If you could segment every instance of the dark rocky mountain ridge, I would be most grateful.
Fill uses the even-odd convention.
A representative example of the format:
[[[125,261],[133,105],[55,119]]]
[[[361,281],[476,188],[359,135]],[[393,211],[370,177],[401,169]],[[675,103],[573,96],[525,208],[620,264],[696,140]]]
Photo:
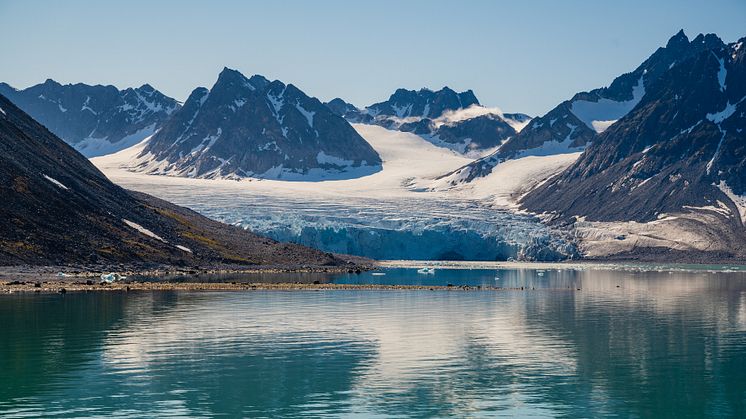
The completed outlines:
[[[497,146],[510,137],[516,134],[517,129],[531,118],[524,114],[504,114],[498,111],[482,107],[472,90],[458,93],[446,86],[437,91],[423,88],[418,91],[402,89],[398,89],[386,100],[361,109],[337,97],[326,104],[332,111],[351,122],[380,125],[388,129],[414,133],[437,145],[446,147],[465,154],[473,151],[477,152]]]
[[[658,48],[654,53],[633,71],[616,77],[609,86],[575,94],[571,99],[563,102],[543,116],[535,118],[522,130],[504,143],[492,154],[459,169],[455,172],[462,181],[466,182],[490,174],[493,167],[503,161],[528,155],[544,155],[582,151],[590,143],[602,132],[633,109],[649,90],[666,71],[702,51],[717,47],[723,43],[714,34],[700,35],[690,42],[684,32],[680,31],[669,40],[665,47]]]
[[[381,159],[375,151],[347,122],[317,100],[306,95],[294,85],[270,80],[258,75],[247,78],[237,71],[225,68],[220,74],[212,89],[196,88],[184,104],[148,143],[132,167],[145,173],[210,178],[225,178],[256,177],[292,180],[355,177],[376,172],[381,169]]]
[[[746,49],[742,47],[745,39],[729,45],[724,44],[714,35],[700,35],[693,42],[700,40],[707,48],[693,54],[662,71],[657,82],[646,87],[646,94],[632,111],[599,135],[576,162],[565,171],[528,194],[521,202],[524,208],[534,212],[554,214],[559,220],[571,221],[578,218],[599,222],[632,221],[643,223],[659,222],[660,218],[676,214],[688,215],[688,228],[708,233],[713,239],[712,245],[735,257],[746,258],[746,130]]]
[[[277,266],[332,265],[345,263],[335,256],[297,245],[280,243],[258,236],[239,228],[216,222],[191,211],[144,194],[128,191],[112,183],[84,157],[26,114],[0,94],[0,195],[3,199],[0,214],[0,265],[68,265],[81,266],[121,264],[127,265],[232,266],[272,265]]]
[[[46,82],[19,91],[4,83],[0,83],[0,92],[15,104],[59,137],[88,157],[106,154],[126,148],[142,140],[156,131],[180,106],[177,101],[164,95],[148,84],[139,87],[120,90],[113,86],[87,85],[82,83],[62,85],[48,78]]]

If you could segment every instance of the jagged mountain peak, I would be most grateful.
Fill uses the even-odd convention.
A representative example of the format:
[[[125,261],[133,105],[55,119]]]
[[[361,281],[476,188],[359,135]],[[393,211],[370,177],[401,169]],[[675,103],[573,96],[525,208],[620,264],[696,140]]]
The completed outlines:
[[[683,29],[681,29],[669,39],[666,45],[666,49],[674,49],[687,46],[689,44],[689,40]]]
[[[597,137],[576,162],[565,171],[528,194],[522,204],[531,211],[552,213],[564,220],[577,218],[600,222],[634,221],[650,225],[665,222],[669,229],[684,228],[690,237],[699,236],[705,238],[687,240],[686,246],[692,249],[740,257],[746,254],[744,222],[746,218],[746,150],[743,133],[746,126],[746,66],[742,58],[732,52],[736,45],[723,46],[719,39],[702,35],[702,41],[692,41],[696,50],[674,65],[646,89],[646,93],[635,108]],[[711,49],[699,49],[702,45],[714,45]]]
[[[156,131],[180,105],[177,101],[164,95],[148,84],[135,88],[128,88],[121,90],[111,85],[89,85],[81,83],[63,85],[51,79],[41,83],[19,91],[6,84],[0,84],[0,93],[44,125],[55,134],[89,157],[111,153],[128,147],[139,142]]]
[[[582,151],[586,145],[594,141],[595,137],[612,126],[635,108],[666,72],[674,71],[677,66],[703,51],[716,51],[725,46],[715,34],[698,35],[691,43],[682,29],[668,41],[665,47],[660,47],[633,71],[621,75],[613,80],[609,86],[575,94],[572,98],[561,103],[545,115],[535,118],[520,132],[506,141],[491,155],[459,169],[459,181],[469,181],[489,174],[494,166],[508,159],[529,155],[543,155],[547,153],[558,154]]]
[[[436,145],[447,148],[469,156],[481,156],[485,150],[493,148],[523,128],[530,118],[524,114],[504,114],[499,109],[482,107],[471,89],[459,93],[445,86],[436,92],[425,87],[417,91],[399,88],[390,96],[389,100],[371,105],[364,109],[360,109],[340,98],[336,98],[325,104],[333,112],[351,122],[380,125],[388,129],[414,133]]]
[[[464,109],[476,105],[481,105],[471,90],[459,93],[446,86],[437,91],[424,88],[417,91],[399,88],[391,95],[387,101],[376,103],[365,108],[362,113],[369,115],[356,118],[363,122],[369,122],[375,119],[380,121],[388,119],[423,118],[439,118],[444,112]]]
[[[222,71],[219,73],[218,78],[216,84],[234,82],[248,82],[248,79],[241,73],[237,70],[228,68],[229,67],[224,67]]]
[[[304,180],[354,177],[380,170],[381,158],[344,119],[336,115],[316,98],[310,97],[294,85],[277,80],[271,81],[257,74],[248,79],[238,71],[224,68],[211,89],[202,88],[194,90],[180,111],[153,137],[133,164],[132,169],[149,173],[208,178],[223,177],[233,178],[250,177],[275,178]]]
[[[0,265],[69,265],[76,266],[98,264],[110,265],[119,263],[141,267],[168,264],[186,266],[212,264],[257,265],[282,265],[337,264],[339,260],[331,255],[292,244],[280,243],[257,236],[241,228],[226,225],[144,194],[128,191],[114,184],[90,162],[0,94],[0,195],[3,199],[0,209],[0,219],[7,221],[0,224]]]
[[[61,87],[62,85],[58,82],[50,78],[47,78],[43,84],[44,86],[49,87]]]

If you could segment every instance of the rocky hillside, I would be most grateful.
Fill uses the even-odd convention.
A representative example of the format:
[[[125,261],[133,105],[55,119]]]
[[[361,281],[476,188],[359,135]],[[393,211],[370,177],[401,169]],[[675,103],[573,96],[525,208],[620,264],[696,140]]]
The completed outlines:
[[[154,174],[207,178],[229,178],[252,177],[292,180],[315,180],[357,177],[373,173],[381,169],[381,159],[375,151],[348,123],[316,99],[308,96],[293,85],[267,79],[258,75],[247,78],[237,71],[225,68],[220,74],[212,89],[196,88],[184,104],[149,142],[132,166],[133,170]]]
[[[386,101],[377,103],[361,109],[338,98],[326,103],[331,110],[351,122],[381,125],[389,129],[412,132],[437,145],[448,148],[463,154],[478,156],[483,151],[497,146],[518,132],[531,119],[525,114],[504,114],[498,110],[481,106],[474,93],[470,90],[458,93],[447,87],[437,91],[422,89],[418,91],[399,89]]]
[[[453,177],[465,182],[488,175],[494,166],[505,160],[531,155],[538,156],[577,152],[581,151],[599,135],[632,110],[642,99],[659,78],[670,69],[703,51],[722,46],[722,41],[714,35],[699,35],[691,42],[682,30],[669,40],[665,47],[658,48],[651,56],[633,71],[619,76],[607,87],[575,94],[571,99],[563,102],[546,114],[531,120],[525,128],[505,142],[493,153],[458,170]]]
[[[534,212],[552,214],[560,220],[574,221],[589,234],[602,235],[600,228],[604,226],[615,235],[619,246],[627,244],[633,247],[670,247],[675,249],[714,252],[723,257],[746,257],[746,108],[746,50],[743,40],[726,46],[714,35],[700,36],[691,42],[700,50],[664,68],[650,68],[649,73],[660,71],[656,81],[645,85],[646,92],[634,109],[596,137],[580,158],[564,172],[527,195],[523,200],[524,208]],[[678,35],[669,42],[669,49],[673,43],[685,43]],[[624,232],[618,222],[630,223]]]
[[[179,106],[178,102],[164,95],[147,84],[140,87],[120,90],[113,86],[77,84],[62,85],[50,79],[43,83],[19,91],[4,83],[0,83],[0,94],[4,95],[20,108],[87,157],[97,156],[111,153],[128,147],[139,142],[156,131]]]
[[[193,212],[146,195],[127,191],[113,184],[84,157],[6,99],[0,95],[0,194],[2,201],[0,212],[0,265],[28,264],[33,265],[63,264],[81,266],[109,265],[122,262],[128,266],[162,264],[187,266],[244,265],[331,265],[344,263],[334,256],[297,245],[278,243],[238,228],[215,222]]]

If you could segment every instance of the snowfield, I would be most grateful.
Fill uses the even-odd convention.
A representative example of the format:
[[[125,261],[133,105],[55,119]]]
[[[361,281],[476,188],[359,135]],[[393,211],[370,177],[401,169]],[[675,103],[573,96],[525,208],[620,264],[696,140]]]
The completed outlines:
[[[577,255],[574,245],[540,223],[536,217],[516,213],[510,209],[526,187],[572,163],[579,153],[564,156],[530,157],[515,160],[500,166],[489,176],[474,183],[455,187],[446,187],[437,178],[473,161],[450,150],[436,146],[414,134],[389,130],[375,125],[353,124],[355,128],[379,154],[383,161],[383,171],[355,179],[312,182],[281,181],[246,178],[241,180],[205,179],[147,175],[127,170],[128,165],[140,152],[148,140],[117,153],[91,159],[112,181],[127,188],[144,192],[196,210],[215,219],[244,227],[279,240],[297,242],[330,251],[355,254],[381,259],[439,259],[502,260],[510,258],[529,260],[557,260]]]
[[[581,152],[571,152],[562,154],[543,156],[528,156],[517,159],[508,160],[496,165],[489,175],[475,178],[470,182],[463,182],[464,178],[470,173],[466,170],[449,175],[432,181],[426,179],[423,185],[435,191],[447,191],[452,196],[459,196],[463,199],[469,198],[487,200],[493,204],[501,207],[515,209],[518,201],[522,196],[571,165],[580,156]]]
[[[571,112],[591,129],[599,133],[605,131],[608,127],[631,111],[640,101],[645,94],[645,89],[642,76],[633,88],[633,98],[627,101],[617,101],[605,98],[601,98],[596,101],[580,100],[575,100],[571,106]]]

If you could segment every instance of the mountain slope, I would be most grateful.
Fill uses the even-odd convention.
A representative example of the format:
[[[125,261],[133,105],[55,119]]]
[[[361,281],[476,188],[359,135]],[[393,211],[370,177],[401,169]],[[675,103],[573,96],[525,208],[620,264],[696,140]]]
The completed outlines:
[[[50,79],[43,83],[19,91],[4,83],[0,83],[0,92],[51,131],[88,157],[108,154],[128,147],[139,142],[157,130],[179,106],[178,102],[164,95],[147,84],[140,87],[120,90],[113,86],[74,84],[62,85]]]
[[[376,103],[367,107],[366,112],[375,118],[384,116],[400,118],[437,118],[447,111],[454,111],[467,108],[473,105],[479,105],[477,98],[471,90],[458,93],[447,87],[444,87],[436,92],[425,88],[418,91],[402,89],[398,89],[391,95],[387,101]]]
[[[415,90],[398,89],[387,101],[376,103],[361,110],[337,97],[326,104],[331,110],[351,122],[379,125],[390,129],[414,133],[436,145],[448,148],[463,154],[478,156],[486,150],[497,146],[520,130],[531,119],[525,114],[503,114],[500,110],[482,107],[474,94],[471,90],[458,93],[447,87],[437,91],[426,89]]]
[[[709,39],[708,45],[713,45],[664,70],[656,83],[651,83],[645,95],[633,110],[598,136],[577,161],[564,172],[531,192],[523,200],[523,207],[531,211],[551,213],[560,219],[587,222],[635,222],[660,231],[661,224],[669,227],[666,239],[677,243],[684,249],[719,252],[734,257],[744,257],[746,253],[746,133],[746,71],[744,40],[725,46],[712,34],[696,39]],[[692,240],[690,235],[679,235],[690,243],[682,243],[675,237],[678,231],[692,232],[697,238]],[[660,241],[647,240],[652,247],[660,245]],[[626,237],[623,233],[618,240],[623,243]]]
[[[608,87],[577,93],[569,100],[563,102],[546,114],[531,120],[525,128],[505,142],[493,153],[466,166],[451,174],[447,175],[464,182],[488,175],[496,165],[506,160],[531,155],[540,156],[581,151],[601,133],[633,109],[666,71],[702,51],[724,46],[716,35],[700,35],[690,42],[682,30],[669,40],[665,47],[659,48],[645,61],[633,71],[617,77]]]
[[[183,106],[148,143],[139,157],[132,165],[132,170],[155,174],[208,178],[230,178],[251,177],[307,180],[355,177],[380,171],[381,158],[344,119],[333,113],[317,99],[309,97],[292,84],[286,85],[278,80],[270,81],[259,75],[247,78],[238,72],[226,68],[220,74],[212,89],[200,88],[194,90]]]
[[[191,211],[143,194],[129,192],[113,184],[84,157],[6,99],[0,94],[0,195],[3,199],[0,214],[0,265],[23,264],[39,265],[62,264],[170,264],[194,266],[203,264],[268,265],[317,265],[342,263],[338,258],[302,246],[283,244],[210,220]]]

